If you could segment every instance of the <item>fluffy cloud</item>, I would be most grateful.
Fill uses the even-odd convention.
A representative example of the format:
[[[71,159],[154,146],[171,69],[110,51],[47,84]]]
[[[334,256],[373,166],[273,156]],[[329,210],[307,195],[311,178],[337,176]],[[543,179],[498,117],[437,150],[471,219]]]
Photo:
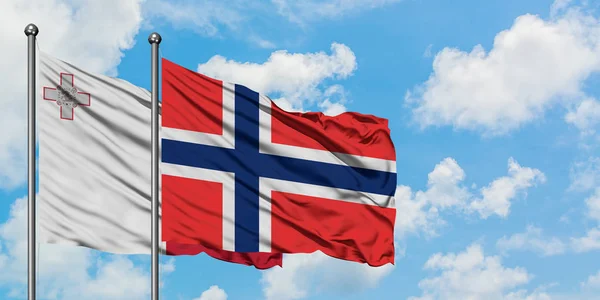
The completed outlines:
[[[106,258],[101,257],[93,251],[86,248],[56,245],[40,244],[38,248],[38,289],[41,297],[45,298],[74,299],[81,299],[81,295],[96,299],[148,299],[150,290],[150,277],[147,266],[137,266],[125,256],[112,255]],[[24,295],[27,282],[27,204],[26,199],[22,198],[15,201],[11,208],[9,219],[0,226],[0,286],[6,286],[12,289],[11,295]],[[172,259],[161,267],[163,277],[176,269]],[[127,281],[122,280],[127,277]]]
[[[524,290],[520,290],[516,292],[512,292],[506,295],[501,299],[506,300],[548,300],[555,299],[555,297],[553,297],[547,293],[542,290],[543,291],[535,291],[529,295],[528,291]],[[573,299],[571,298],[571,300],[575,300]]]
[[[397,226],[396,231],[400,237],[410,233],[417,233],[422,232],[429,236],[435,236],[438,228],[446,223],[439,216],[441,211],[452,209],[463,212],[467,214],[478,213],[482,219],[488,218],[491,214],[506,218],[510,212],[511,201],[515,199],[518,194],[540,182],[544,182],[544,175],[540,170],[520,166],[512,157],[508,161],[508,176],[499,177],[478,191],[473,191],[463,184],[465,172],[453,158],[446,158],[435,166],[434,170],[428,175],[427,189],[423,191],[412,192],[410,187],[404,186],[398,187],[396,195],[397,207]]]
[[[0,38],[4,44],[13,46],[0,48],[3,70],[11,70],[0,74],[0,88],[3,92],[0,102],[0,127],[3,133],[0,142],[0,188],[11,188],[23,183],[25,178],[26,148],[26,59],[26,38],[23,31],[28,22],[33,22],[41,28],[38,37],[39,49],[80,66],[92,72],[114,74],[123,54],[122,51],[132,47],[142,19],[141,10],[142,0],[111,0],[103,1],[85,0],[76,2],[64,0],[33,0],[25,2],[18,0],[4,0],[0,12]]]
[[[545,237],[541,229],[533,226],[528,226],[524,233],[518,233],[508,237],[505,236],[498,240],[496,245],[499,250],[505,252],[515,250],[526,250],[536,252],[544,256],[551,256],[565,253],[567,250],[579,253],[600,250],[600,227],[595,227],[588,230],[584,236],[570,238],[570,244],[562,241],[561,239],[554,237]],[[600,188],[596,188],[595,193],[589,196],[585,201],[587,210],[586,214],[589,219],[596,222],[600,226]]]
[[[449,300],[458,299],[525,299],[528,295],[523,291],[512,291],[516,288],[528,283],[533,277],[523,268],[519,267],[511,268],[503,266],[500,256],[485,256],[481,246],[477,244],[472,244],[464,251],[457,254],[453,253],[444,254],[438,253],[431,256],[425,264],[424,269],[440,273],[435,276],[423,279],[418,283],[423,292],[422,296],[409,298],[413,300],[423,299],[445,299]]]
[[[207,290],[203,292],[199,298],[195,298],[194,300],[227,300],[227,296],[226,292],[222,289],[215,285],[213,285]]]
[[[166,21],[176,28],[182,28],[191,30],[200,35],[212,37],[222,37],[230,33],[237,38],[241,38],[252,44],[261,48],[272,49],[276,47],[274,43],[260,36],[261,28],[277,26],[281,26],[281,18],[277,18],[277,14],[302,29],[310,21],[329,18],[337,18],[350,13],[355,13],[384,6],[401,0],[313,0],[295,1],[283,0],[261,1],[235,0],[224,1],[216,0],[146,0],[144,7],[144,15],[153,22],[144,22],[145,27],[151,27],[159,21]],[[259,16],[269,16],[264,18]]]
[[[570,123],[576,126],[585,135],[591,135],[595,133],[595,129],[600,123],[600,102],[594,99],[590,99],[583,100],[576,108],[576,109],[570,112],[565,116],[565,120]]]
[[[587,252],[596,250],[600,250],[600,228],[594,228],[589,230],[585,236],[576,238],[571,238],[572,249],[573,248],[575,252]]]
[[[428,237],[432,237],[437,235],[437,229],[445,224],[445,221],[439,217],[439,211],[435,206],[431,206],[427,198],[422,196],[416,198],[412,193],[410,187],[406,186],[399,186],[396,190],[396,203],[397,207],[396,216],[396,225],[395,234],[401,239],[410,233],[418,233],[422,232]],[[427,192],[418,192],[422,195]]]
[[[62,291],[62,299],[80,299],[82,294],[95,299],[143,299],[149,296],[150,285],[149,276],[146,270],[134,265],[132,261],[121,256],[114,256],[108,263],[98,259],[97,267],[97,272],[93,275],[86,276],[83,282],[80,278],[76,285],[72,282],[58,283],[63,285]],[[61,285],[55,284],[52,289],[54,289]],[[70,286],[77,286],[73,288]]]
[[[600,225],[600,187],[596,188],[595,193],[586,199],[585,202],[588,209],[588,216],[593,219],[597,221]]]
[[[600,271],[598,271],[598,273],[594,275],[590,275],[586,281],[581,283],[582,288],[585,290],[596,290],[600,292]]]
[[[534,276],[521,267],[512,268],[504,266],[500,256],[485,256],[481,245],[474,243],[458,254],[452,253],[443,254],[439,253],[432,255],[425,264],[424,269],[433,272],[438,272],[433,276],[420,280],[419,286],[423,292],[421,296],[409,298],[409,300],[460,299],[482,300],[486,299],[519,300],[548,300],[552,299],[559,300],[574,300],[579,299],[584,300],[599,299],[598,294],[600,287],[600,272],[590,276],[585,281],[580,283],[581,290],[566,294],[550,293],[546,291],[556,284],[543,285],[530,292],[521,287],[531,282]]]
[[[451,125],[455,128],[479,131],[487,135],[504,134],[544,115],[545,111],[559,103],[571,103],[584,100],[582,83],[600,69],[600,21],[578,9],[565,8],[566,2],[555,5],[555,15],[549,20],[544,20],[537,16],[527,14],[517,18],[511,28],[496,34],[492,49],[487,53],[481,45],[476,45],[470,53],[452,48],[445,48],[436,55],[433,64],[433,72],[427,81],[407,93],[405,100],[412,106],[415,120],[421,127]],[[576,110],[567,119],[580,126],[587,126],[595,113]],[[597,102],[581,102],[581,108],[597,106]]]
[[[568,190],[581,191],[588,191],[600,186],[600,157],[591,157],[586,161],[582,161],[574,163],[570,170],[571,184]]]
[[[423,191],[412,192],[410,187],[406,186],[398,186],[396,193],[397,212],[396,223],[396,233],[401,238],[408,233],[416,233],[422,231],[428,236],[432,236],[436,235],[436,228],[445,224],[444,220],[438,217],[439,211],[445,209],[453,207],[464,207],[471,195],[467,188],[461,185],[465,177],[465,173],[455,160],[451,158],[446,158],[435,166],[434,170],[428,174],[427,190]]]
[[[512,157],[508,162],[508,176],[501,177],[495,180],[486,187],[481,189],[482,197],[470,203],[470,209],[478,212],[482,218],[486,218],[493,214],[495,214],[505,218],[509,215],[511,203],[510,200],[514,198],[518,192],[524,191],[538,183],[544,183],[546,179],[543,173],[539,170],[520,166]]]
[[[304,105],[319,104],[326,109],[331,109],[335,112],[343,111],[343,102],[344,96],[343,87],[336,85],[322,88],[322,82],[327,79],[344,79],[351,75],[357,67],[355,55],[350,48],[343,44],[333,43],[331,47],[331,55],[323,52],[311,53],[290,53],[286,51],[274,51],[265,63],[247,63],[237,62],[218,55],[214,56],[205,63],[198,66],[198,72],[220,79],[245,85],[252,89],[269,95],[276,94],[280,95],[284,100],[280,100],[284,107],[294,110],[302,110]]]
[[[588,218],[596,222],[597,227],[592,229],[588,230],[585,236],[571,238],[571,245],[575,252],[582,252],[595,251],[600,250],[600,187],[596,187],[593,194],[586,198],[585,202],[587,210],[586,214]],[[585,180],[582,182],[586,183],[589,181]]]
[[[550,11],[552,16],[555,16],[560,13],[567,9],[573,0],[555,0],[551,7],[551,9]]]
[[[303,254],[285,255],[285,268],[272,268],[264,272],[261,280],[266,300],[289,300],[306,298],[315,291],[342,294],[347,294],[376,287],[380,280],[394,270],[394,265],[387,264],[381,267],[371,267],[367,265],[335,259],[318,252],[310,254]]]
[[[330,18],[339,17],[346,14],[368,9],[371,9],[398,2],[402,0],[306,0],[302,1],[286,0],[271,0],[273,4],[277,7],[279,13],[286,17],[291,21],[300,24],[322,18]]]
[[[570,245],[555,237],[544,237],[541,229],[533,226],[528,226],[526,232],[515,234],[508,238],[505,236],[498,240],[497,246],[500,251],[523,250],[533,251],[539,253],[543,256],[548,256],[562,254],[569,250],[579,253],[600,250],[600,227],[592,228],[587,231],[586,235],[579,237],[570,237]],[[594,194],[587,198],[585,201],[587,209],[587,215],[590,219],[599,222],[596,224],[600,225],[600,188],[597,188]]]
[[[499,250],[504,252],[512,250],[527,250],[536,252],[544,256],[549,256],[561,254],[566,251],[566,244],[559,239],[554,237],[550,238],[545,238],[541,229],[533,226],[528,226],[524,233],[518,233],[508,237],[505,236],[498,240],[496,245]]]
[[[202,35],[209,36],[214,36],[220,33],[219,27],[223,26],[230,29],[235,29],[240,27],[245,20],[242,7],[249,4],[244,1],[226,1],[228,2],[210,0],[190,1],[176,0],[178,1],[152,0],[148,0],[144,5],[144,15],[153,20],[165,20],[177,28],[183,28],[190,29]]]

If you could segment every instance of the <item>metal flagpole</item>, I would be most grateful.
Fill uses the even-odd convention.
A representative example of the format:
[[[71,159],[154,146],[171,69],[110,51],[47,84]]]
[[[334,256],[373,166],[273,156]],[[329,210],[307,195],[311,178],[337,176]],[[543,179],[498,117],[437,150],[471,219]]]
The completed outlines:
[[[36,205],[36,162],[35,158],[36,136],[36,47],[36,37],[39,31],[35,24],[28,24],[24,31],[28,39],[28,300],[36,300]]]
[[[151,33],[148,40],[151,45],[151,91],[152,95],[151,102],[151,151],[152,155],[151,162],[151,183],[152,187],[151,192],[152,213],[151,222],[151,274],[152,278],[151,283],[151,300],[159,300],[159,236],[158,211],[159,207],[158,203],[159,183],[159,128],[158,119],[159,115],[158,110],[158,51],[159,45],[162,39],[158,33]]]

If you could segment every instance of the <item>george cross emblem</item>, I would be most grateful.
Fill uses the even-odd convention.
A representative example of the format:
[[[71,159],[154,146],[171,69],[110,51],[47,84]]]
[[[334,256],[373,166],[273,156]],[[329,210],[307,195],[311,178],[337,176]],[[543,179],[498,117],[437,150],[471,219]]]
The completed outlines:
[[[60,85],[55,88],[47,87],[43,88],[43,100],[55,101],[60,108],[60,118],[66,120],[74,120],[74,108],[78,106],[90,106],[91,102],[91,95],[88,93],[78,91],[74,84],[74,74],[60,73]]]

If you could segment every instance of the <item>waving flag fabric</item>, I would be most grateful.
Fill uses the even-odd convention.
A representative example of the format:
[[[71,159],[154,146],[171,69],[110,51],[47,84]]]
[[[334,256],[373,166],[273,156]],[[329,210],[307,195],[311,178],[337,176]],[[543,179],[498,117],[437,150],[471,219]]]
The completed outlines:
[[[150,132],[150,92],[123,80],[91,73],[41,52],[39,62],[40,66],[38,106],[39,130],[39,210],[40,242],[75,245],[118,254],[149,254],[151,247],[150,173],[151,169]],[[173,242],[161,243],[161,249],[171,255],[206,253],[218,259],[237,263],[253,265],[262,269],[282,264],[282,255],[263,253],[233,253],[229,251],[193,245],[189,247]]]
[[[394,262],[393,232],[395,216],[394,196],[396,185],[395,151],[386,119],[350,112],[330,118],[320,113],[290,113],[279,108],[267,97],[242,86],[210,78],[162,59],[162,205],[163,211],[162,238],[166,241],[201,245],[234,252],[307,253],[319,251],[336,258],[366,263],[376,266]]]

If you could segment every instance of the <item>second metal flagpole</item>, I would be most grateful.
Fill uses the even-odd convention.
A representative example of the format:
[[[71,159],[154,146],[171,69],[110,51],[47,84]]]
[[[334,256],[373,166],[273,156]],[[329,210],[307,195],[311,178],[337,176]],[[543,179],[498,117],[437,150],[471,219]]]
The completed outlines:
[[[28,24],[24,31],[28,41],[28,136],[28,216],[28,300],[36,300],[36,206],[36,162],[35,158],[36,142],[36,47],[36,37],[39,31],[35,24]]]
[[[159,215],[159,205],[158,201],[159,193],[159,126],[158,118],[159,116],[158,107],[158,51],[159,45],[162,39],[158,33],[151,33],[148,40],[151,45],[151,115],[151,170],[151,245],[151,300],[159,300],[159,225],[158,221]]]

